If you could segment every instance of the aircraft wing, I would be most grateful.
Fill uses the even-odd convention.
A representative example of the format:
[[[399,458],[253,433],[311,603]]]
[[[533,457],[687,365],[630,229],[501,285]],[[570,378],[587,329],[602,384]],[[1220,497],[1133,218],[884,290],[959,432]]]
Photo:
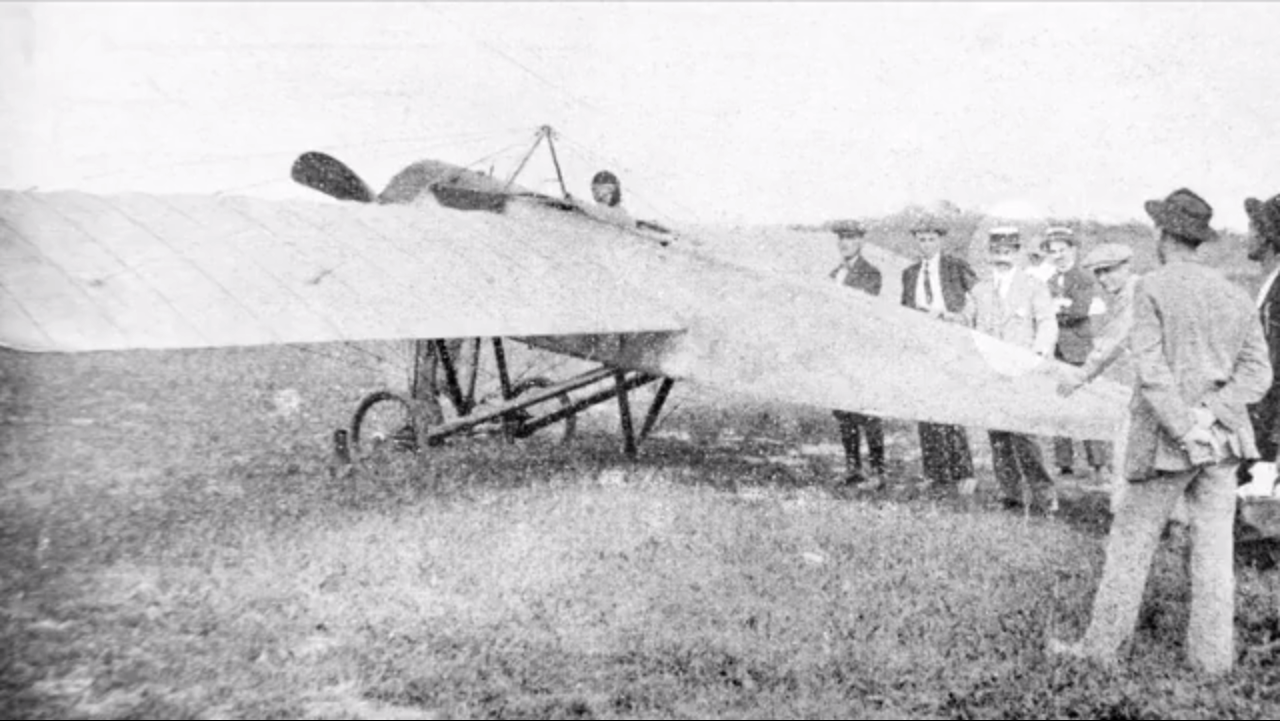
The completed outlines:
[[[1082,439],[1113,440],[1125,412],[1129,390],[1109,379],[1098,379],[1066,400],[1055,392],[1062,373],[1073,371],[1067,366],[960,325],[935,320],[898,304],[898,291],[872,297],[837,285],[805,252],[779,247],[779,253],[797,256],[783,263],[792,269],[769,273],[760,257],[737,265],[733,248],[721,241],[699,243],[679,238],[663,249],[628,242],[621,230],[590,231],[614,239],[596,245],[609,264],[645,281],[646,291],[681,317],[685,333],[639,333],[623,337],[590,335],[524,339],[539,347],[695,382],[752,399],[858,411],[879,416]],[[573,231],[545,212],[517,210],[532,237],[550,237],[558,227],[562,236]],[[882,272],[887,279],[900,274],[903,261],[886,252]],[[830,245],[815,237],[786,237],[782,234],[774,242]],[[796,270],[803,267],[822,270],[805,276]]]
[[[576,257],[571,246],[555,248],[527,243],[520,224],[499,214],[449,211],[430,201],[406,206],[300,201],[270,201],[238,197],[126,194],[106,197],[75,192],[39,193],[0,191],[0,345],[27,351],[82,351],[179,348],[386,339],[677,330],[683,327],[662,304],[650,301],[632,277]]]
[[[874,298],[837,286],[827,278],[768,272],[710,256],[679,237],[663,248],[651,239],[531,200],[512,198],[497,212],[451,210],[427,197],[404,206],[265,201],[234,197],[0,193],[0,344],[31,350],[81,351],[429,337],[506,336],[607,364],[693,381],[740,396],[885,416],[1085,439],[1111,439],[1123,413],[1126,389],[1103,379],[1067,400],[1055,395],[1054,361],[1040,361],[1028,351],[901,307],[890,297]]]

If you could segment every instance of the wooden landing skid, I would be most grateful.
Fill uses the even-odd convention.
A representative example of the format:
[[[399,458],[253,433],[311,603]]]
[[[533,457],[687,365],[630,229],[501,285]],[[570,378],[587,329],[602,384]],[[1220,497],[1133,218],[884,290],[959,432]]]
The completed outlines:
[[[502,338],[490,339],[504,400],[496,404],[479,405],[475,396],[482,338],[450,341],[422,339],[415,341],[413,382],[407,395],[387,390],[377,391],[361,400],[348,429],[338,429],[334,434],[335,457],[348,464],[370,453],[374,448],[388,443],[393,450],[424,452],[454,436],[465,435],[487,425],[500,424],[502,434],[510,441],[525,438],[540,430],[558,423],[562,424],[565,442],[573,436],[576,416],[588,408],[617,398],[626,457],[635,459],[639,445],[652,431],[675,381],[652,374],[601,367],[558,382],[540,376],[513,383],[510,379]],[[407,421],[388,436],[371,438],[367,426],[370,415],[385,403],[397,406]],[[630,407],[629,391],[661,379],[661,383],[637,435]],[[464,378],[457,359],[465,342],[469,343],[472,360]],[[443,396],[458,416],[446,422],[439,397]],[[601,386],[586,396],[574,398],[568,394],[595,386]],[[536,413],[532,409],[559,406]]]

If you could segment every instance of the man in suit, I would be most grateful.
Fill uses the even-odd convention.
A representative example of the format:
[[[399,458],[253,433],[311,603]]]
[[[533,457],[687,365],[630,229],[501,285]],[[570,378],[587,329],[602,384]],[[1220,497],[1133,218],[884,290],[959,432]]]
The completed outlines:
[[[1273,475],[1280,443],[1280,283],[1277,279],[1280,274],[1280,193],[1264,202],[1252,197],[1245,201],[1245,208],[1250,220],[1250,231],[1248,245],[1248,257],[1261,264],[1264,280],[1256,299],[1256,303],[1265,338],[1269,348],[1269,358],[1274,374],[1268,391],[1261,401],[1249,407],[1251,421],[1254,429],[1261,462],[1272,464]],[[1241,481],[1246,483],[1254,462],[1241,463]]]
[[[885,469],[885,446],[883,425],[879,418],[841,410],[834,410],[846,456],[846,483],[857,484],[860,490],[873,490],[883,486]],[[876,296],[880,293],[882,285],[882,273],[862,256],[865,230],[856,220],[843,220],[832,222],[831,228],[835,234],[842,261],[829,276],[843,286]],[[865,436],[868,450],[869,474],[863,475],[860,436]]]
[[[1093,316],[1101,313],[1105,306],[1101,301],[1096,281],[1091,275],[1077,266],[1077,245],[1073,230],[1065,227],[1051,227],[1046,232],[1041,246],[1049,258],[1053,272],[1046,281],[1056,305],[1059,334],[1054,358],[1073,366],[1082,366],[1093,346]],[[1101,480],[1110,461],[1106,443],[1097,441],[1085,441],[1086,456],[1097,480]],[[1054,460],[1061,474],[1067,477],[1073,473],[1074,441],[1066,437],[1058,437],[1054,439]]]
[[[948,232],[946,225],[937,219],[926,216],[918,219],[911,229],[918,248],[920,261],[903,270],[901,305],[928,313],[933,317],[950,322],[963,322],[962,312],[966,303],[966,296],[976,283],[976,275],[966,261],[941,253],[943,236]],[[923,422],[918,425],[925,486],[955,484],[963,494],[972,493],[976,485],[972,459],[965,429],[961,426]]]
[[[1130,408],[1130,431],[1124,470],[1131,483],[1111,526],[1104,569],[1088,630],[1079,644],[1050,643],[1050,651],[1112,662],[1135,627],[1151,563],[1168,515],[1179,497],[1186,497],[1191,527],[1191,608],[1186,645],[1189,661],[1209,674],[1230,671],[1235,659],[1233,545],[1236,469],[1241,460],[1259,455],[1246,405],[1261,400],[1273,376],[1255,306],[1243,290],[1203,264],[1197,248],[1218,238],[1210,225],[1212,207],[1192,191],[1180,188],[1163,200],[1148,201],[1145,206],[1158,231],[1157,254],[1162,266],[1141,279],[1135,292],[1130,342],[1137,378]]]
[[[994,228],[989,233],[988,249],[992,270],[991,276],[978,282],[971,294],[972,302],[966,306],[965,315],[969,324],[979,331],[1012,344],[1030,349],[1043,358],[1052,357],[1058,337],[1058,328],[1053,301],[1047,286],[1018,267],[1016,261],[1021,249],[1020,233],[1016,227]],[[1030,436],[1003,431],[989,431],[995,474],[1006,508],[1036,508],[1048,514],[1057,512],[1057,500],[1050,477],[1045,470],[1039,445]]]

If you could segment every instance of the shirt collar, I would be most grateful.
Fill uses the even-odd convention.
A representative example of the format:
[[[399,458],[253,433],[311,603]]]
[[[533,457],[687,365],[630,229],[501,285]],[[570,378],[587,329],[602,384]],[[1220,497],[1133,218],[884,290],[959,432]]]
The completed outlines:
[[[1264,281],[1260,289],[1256,302],[1257,307],[1261,308],[1277,280],[1280,275],[1280,267],[1276,267]]]

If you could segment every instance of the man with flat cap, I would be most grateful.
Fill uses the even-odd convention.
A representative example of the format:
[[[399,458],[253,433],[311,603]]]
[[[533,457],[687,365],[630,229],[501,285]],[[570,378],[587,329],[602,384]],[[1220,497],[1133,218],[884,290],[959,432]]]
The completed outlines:
[[[979,331],[1014,345],[1030,349],[1043,358],[1051,358],[1057,341],[1058,329],[1053,301],[1047,285],[1024,272],[1016,263],[1021,247],[1021,235],[1016,227],[993,228],[989,233],[988,250],[992,271],[991,276],[978,282],[971,294],[972,302],[965,307],[965,314],[969,324]],[[1041,450],[1035,439],[1024,434],[993,430],[988,432],[993,454],[993,468],[1006,508],[1024,508],[1029,512],[1034,508],[1046,514],[1057,512],[1057,497],[1051,479],[1045,470]]]
[[[1248,407],[1257,442],[1260,462],[1248,461],[1241,464],[1241,481],[1247,482],[1250,471],[1264,463],[1272,466],[1268,469],[1274,478],[1280,435],[1280,283],[1277,279],[1280,274],[1280,193],[1264,202],[1252,197],[1245,201],[1245,208],[1250,220],[1250,229],[1248,243],[1248,258],[1261,264],[1264,280],[1256,298],[1256,306],[1269,350],[1269,357],[1273,372],[1270,387],[1263,399]]]
[[[834,410],[846,456],[846,484],[858,484],[859,490],[873,490],[883,486],[885,469],[885,445],[883,425],[879,418],[842,410]],[[882,286],[881,271],[863,257],[865,230],[856,220],[838,220],[829,224],[836,237],[842,261],[830,274],[831,278],[841,285],[875,296],[879,296]],[[861,459],[861,436],[866,438],[870,473],[864,475]]]
[[[977,281],[976,275],[967,262],[942,252],[942,239],[948,232],[945,222],[925,214],[917,219],[910,229],[918,247],[919,261],[903,270],[901,305],[919,310],[944,321],[960,323],[965,321],[962,314],[969,293]],[[920,422],[918,426],[925,486],[957,486],[962,494],[972,493],[975,485],[973,463],[964,426]]]
[[[1100,320],[1101,325],[1095,331],[1091,350],[1085,359],[1077,376],[1060,384],[1059,395],[1069,396],[1110,369],[1120,365],[1113,373],[1121,382],[1131,385],[1133,381],[1132,363],[1117,363],[1128,355],[1128,337],[1133,325],[1133,299],[1139,278],[1131,269],[1132,249],[1123,243],[1108,242],[1097,246],[1080,263],[1085,270],[1093,275],[1107,296],[1107,312]],[[1128,485],[1124,475],[1122,461],[1125,455],[1128,428],[1127,415],[1114,443],[1114,457],[1122,460],[1112,468],[1110,504],[1114,513]]]
[[[1157,229],[1157,254],[1162,266],[1141,279],[1135,291],[1130,342],[1136,373],[1125,468],[1131,484],[1112,521],[1103,573],[1093,606],[1091,622],[1081,642],[1069,645],[1052,639],[1049,651],[1113,661],[1135,628],[1150,567],[1164,525],[1179,496],[1186,498],[1191,528],[1191,607],[1185,647],[1189,661],[1203,672],[1229,672],[1235,661],[1233,533],[1237,465],[1259,455],[1246,405],[1262,399],[1273,374],[1254,304],[1244,291],[1201,261],[1199,245],[1218,240],[1210,225],[1213,210],[1200,196],[1185,188],[1145,205]]]

